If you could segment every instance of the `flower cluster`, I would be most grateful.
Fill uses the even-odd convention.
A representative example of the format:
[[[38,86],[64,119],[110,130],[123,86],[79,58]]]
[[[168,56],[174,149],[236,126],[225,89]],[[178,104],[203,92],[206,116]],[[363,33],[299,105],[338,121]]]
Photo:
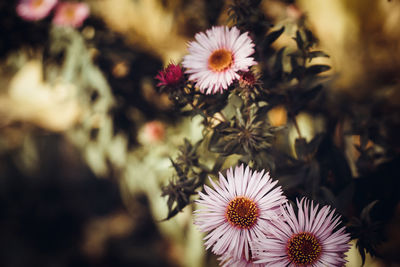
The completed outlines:
[[[69,26],[77,28],[81,26],[86,18],[88,17],[90,12],[89,7],[86,3],[70,2],[58,2],[58,0],[20,0],[16,8],[17,14],[24,19],[30,21],[35,21],[40,20],[48,16],[53,9],[55,9],[55,13],[53,19],[53,24],[60,26]]]
[[[270,21],[259,11],[260,1],[234,0],[229,15],[236,27],[215,26],[203,32],[197,33],[188,45],[188,53],[178,65],[171,64],[157,75],[158,85],[181,110],[181,115],[202,117],[203,137],[200,153],[193,153],[197,168],[204,174],[216,173],[225,165],[246,164],[257,170],[270,169],[286,191],[286,195],[268,173],[253,171],[244,165],[229,169],[226,176],[220,174],[218,183],[210,179],[209,185],[205,185],[205,177],[189,179],[176,168],[181,183],[171,183],[162,194],[168,197],[168,220],[191,202],[191,198],[200,188],[198,206],[194,213],[194,224],[205,234],[205,247],[217,255],[222,266],[345,266],[345,254],[349,249],[350,237],[360,237],[359,250],[364,262],[364,251],[373,253],[374,249],[369,243],[377,244],[377,238],[368,238],[380,232],[369,226],[368,237],[363,232],[363,220],[356,221],[354,228],[342,226],[342,219],[331,206],[321,206],[315,203],[329,203],[340,210],[346,222],[353,215],[339,203],[337,192],[343,192],[350,183],[352,176],[343,154],[339,152],[331,135],[324,132],[318,133],[308,142],[304,136],[303,127],[298,123],[300,112],[311,113],[317,104],[326,104],[323,96],[326,71],[330,69],[329,65],[315,63],[313,58],[328,58],[327,54],[316,49],[318,40],[303,22],[303,18],[298,17],[298,28],[293,39],[297,46],[294,50],[270,46],[286,32],[284,27],[273,30]],[[191,169],[193,161],[181,161],[180,170]],[[330,110],[323,108],[324,118],[330,119]],[[202,165],[202,162],[211,162],[213,156],[215,160],[212,167]],[[287,199],[296,200],[296,204],[289,203]],[[295,139],[289,136],[295,132]],[[201,158],[205,150],[206,156]],[[351,198],[351,192],[346,196]]]
[[[220,172],[218,184],[209,179],[213,189],[205,185],[204,189],[206,193],[199,192],[200,198],[197,202],[202,207],[195,211],[195,223],[202,232],[208,232],[205,244],[207,249],[212,247],[212,251],[219,256],[223,266],[344,266],[346,261],[344,257],[350,246],[348,243],[350,239],[349,234],[345,233],[345,227],[337,229],[340,223],[340,218],[328,205],[319,209],[319,205],[314,206],[313,202],[304,198],[297,202],[298,212],[297,216],[292,206],[287,201],[280,187],[276,187],[277,181],[272,181],[268,173],[253,171],[248,167],[241,166],[234,169],[230,168],[227,172],[226,179]]]
[[[260,172],[253,171],[248,167],[240,166],[227,170],[226,179],[220,172],[218,184],[210,179],[211,187],[204,185],[204,191],[199,193],[200,198],[196,202],[200,206],[194,213],[194,222],[202,232],[206,232],[205,246],[218,256],[222,266],[342,266],[346,263],[345,254],[349,248],[350,235],[346,233],[344,227],[337,229],[342,221],[328,205],[321,208],[305,198],[297,201],[298,211],[297,215],[281,189],[264,170]],[[193,97],[188,102],[196,113],[208,118],[222,109],[216,104],[209,105],[210,99],[203,95],[213,94],[228,95],[228,101],[236,102],[230,107],[232,111],[229,119],[221,115],[222,119],[211,117],[219,123],[212,125],[204,124],[213,129],[210,141],[210,151],[226,156],[233,154],[243,155],[242,162],[252,162],[256,166],[266,166],[261,159],[272,145],[275,128],[266,122],[267,111],[273,112],[275,108],[261,105],[262,96],[268,103],[271,93],[261,89],[259,75],[249,68],[257,63],[251,56],[254,52],[254,44],[247,31],[241,34],[237,28],[215,27],[195,35],[195,41],[189,43],[189,54],[184,57],[181,65],[171,64],[156,76],[159,81],[158,85],[161,89],[168,88],[168,94],[185,98],[185,94]],[[267,42],[271,42],[282,33],[282,29],[271,34]],[[184,205],[195,191],[191,190],[184,203]],[[182,167],[193,165],[187,161]],[[183,207],[181,201],[177,201],[178,207]],[[183,188],[175,191],[185,192]],[[173,205],[169,197],[169,206]],[[297,37],[299,44],[302,37]],[[229,94],[224,94],[230,87]],[[235,80],[237,86],[232,86]]]

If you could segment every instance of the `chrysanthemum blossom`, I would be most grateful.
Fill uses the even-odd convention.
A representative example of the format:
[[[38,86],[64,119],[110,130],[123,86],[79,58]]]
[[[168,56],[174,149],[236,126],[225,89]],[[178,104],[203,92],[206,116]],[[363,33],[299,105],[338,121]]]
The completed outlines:
[[[229,87],[235,79],[239,79],[238,71],[248,71],[250,66],[257,64],[251,56],[254,52],[254,44],[248,35],[248,31],[242,34],[236,27],[230,28],[222,26],[217,26],[210,29],[205,32],[200,32],[195,35],[196,40],[189,43],[189,54],[184,57],[182,65],[186,68],[185,72],[189,74],[189,80],[194,81],[202,93],[211,94],[221,93]]]
[[[171,63],[163,70],[159,72],[157,76],[154,77],[160,81],[157,85],[158,86],[174,86],[178,84],[182,81],[183,75],[183,71],[181,67],[181,66]]]
[[[293,267],[302,266],[312,266],[316,267],[335,266],[344,266],[345,262],[345,254],[350,248],[349,242],[350,238],[349,234],[345,233],[345,227],[337,228],[340,223],[340,216],[336,215],[334,210],[331,210],[330,206],[325,206],[318,210],[319,205],[315,205],[304,198],[299,202],[297,199],[298,212],[297,217],[291,204],[285,204],[283,210],[283,216],[272,223],[276,226],[270,229],[271,234],[266,238],[261,238],[255,242],[253,251],[256,255],[258,259],[255,263],[263,263],[267,266],[289,266]]]
[[[252,240],[265,236],[268,228],[269,221],[279,217],[281,211],[280,206],[287,200],[282,194],[281,186],[275,187],[278,181],[272,181],[268,173],[253,171],[248,167],[241,166],[234,169],[230,168],[227,172],[227,179],[220,172],[219,177],[219,183],[214,183],[210,177],[210,182],[213,188],[206,185],[204,187],[206,194],[199,192],[200,199],[196,201],[201,207],[195,211],[194,222],[202,232],[208,232],[205,244],[208,250],[211,246],[213,252],[218,255],[227,255],[234,260],[240,260],[244,259],[248,261],[252,260],[250,253]]]
[[[32,21],[36,21],[45,18],[50,12],[54,7],[57,4],[58,0],[20,0],[16,8],[16,11],[19,16],[26,20]]]
[[[89,16],[90,11],[89,7],[86,3],[70,2],[63,2],[56,7],[55,14],[53,19],[53,23],[59,26],[69,26],[77,28],[81,26],[86,18]]]

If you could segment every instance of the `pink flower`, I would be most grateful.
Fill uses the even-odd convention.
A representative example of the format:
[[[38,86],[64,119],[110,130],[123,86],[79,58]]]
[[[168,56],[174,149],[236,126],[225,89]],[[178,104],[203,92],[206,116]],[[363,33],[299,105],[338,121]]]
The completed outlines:
[[[182,81],[183,75],[183,71],[181,67],[181,66],[170,63],[164,70],[160,71],[156,77],[154,77],[160,81],[157,85],[158,86],[173,86],[178,84]]]
[[[144,125],[144,129],[143,133],[144,137],[148,142],[149,143],[155,143],[159,142],[163,140],[165,136],[165,127],[163,123],[159,121],[152,121],[150,122],[149,122]]]
[[[194,222],[202,232],[209,232],[205,238],[207,249],[211,247],[213,252],[218,255],[224,255],[222,259],[229,259],[230,256],[233,261],[245,259],[247,261],[253,260],[250,254],[252,241],[258,238],[264,237],[269,225],[270,220],[280,216],[280,205],[285,203],[286,199],[282,194],[281,187],[275,187],[277,181],[273,182],[268,173],[264,174],[264,170],[260,172],[254,171],[253,173],[247,165],[245,170],[242,164],[233,171],[232,168],[227,171],[227,179],[220,172],[219,177],[219,184],[213,182],[210,178],[210,182],[214,189],[212,189],[206,185],[204,187],[206,194],[199,192],[200,199],[196,201],[202,207],[195,211],[195,215]]]
[[[231,28],[220,26],[218,27],[213,27],[204,33],[200,32],[195,35],[195,41],[189,43],[189,55],[185,56],[182,64],[187,69],[186,73],[190,74],[189,79],[195,82],[202,93],[210,94],[221,93],[229,87],[235,79],[239,79],[238,71],[248,71],[249,67],[256,64],[252,57],[248,57],[254,53],[254,44],[248,35],[248,32],[241,34],[239,30],[235,27]]]
[[[48,15],[53,8],[57,3],[58,0],[20,0],[16,8],[16,11],[19,16],[26,20],[33,21],[39,20],[42,19]]]
[[[64,2],[59,4],[56,8],[55,14],[53,19],[53,23],[59,26],[71,26],[76,28],[81,26],[84,20],[88,17],[90,12],[89,7],[86,3],[70,2]]]
[[[313,202],[311,203],[303,198],[300,202],[297,199],[298,213],[297,217],[292,206],[287,203],[283,209],[283,217],[273,222],[275,227],[270,230],[270,235],[266,238],[262,238],[256,241],[253,252],[255,253],[258,259],[255,263],[263,263],[267,266],[313,266],[317,267],[328,266],[344,266],[345,262],[345,253],[349,250],[350,246],[348,243],[350,239],[349,234],[345,234],[345,227],[335,230],[340,223],[340,216],[334,216],[335,211],[330,209],[330,206],[324,206],[318,211],[319,204],[314,207]]]

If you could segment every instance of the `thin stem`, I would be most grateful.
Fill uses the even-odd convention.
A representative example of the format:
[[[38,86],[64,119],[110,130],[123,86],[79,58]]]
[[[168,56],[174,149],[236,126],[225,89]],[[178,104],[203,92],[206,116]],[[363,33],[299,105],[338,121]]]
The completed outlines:
[[[224,114],[221,112],[223,111],[219,112],[219,113],[223,119],[224,121],[228,121]]]
[[[296,119],[293,115],[292,119],[295,127],[298,134],[299,138],[302,138],[301,132]]]

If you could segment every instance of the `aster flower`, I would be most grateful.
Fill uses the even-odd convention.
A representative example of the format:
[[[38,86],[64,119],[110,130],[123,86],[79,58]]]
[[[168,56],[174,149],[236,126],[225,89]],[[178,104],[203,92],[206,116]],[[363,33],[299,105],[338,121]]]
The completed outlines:
[[[159,72],[157,76],[154,77],[160,81],[157,85],[158,87],[165,86],[169,86],[169,87],[178,85],[182,80],[183,76],[183,71],[181,67],[181,66],[171,63],[163,70]]]
[[[220,26],[213,27],[205,32],[196,33],[195,37],[196,41],[190,42],[188,49],[190,53],[184,57],[182,65],[186,68],[186,73],[190,74],[189,80],[194,81],[202,93],[210,94],[221,93],[229,87],[235,79],[239,79],[238,71],[248,71],[249,67],[256,64],[254,60],[251,56],[254,52],[254,44],[248,35],[248,32],[241,34],[239,30],[235,27],[230,29],[227,27]]]
[[[240,260],[244,259],[248,261],[252,260],[251,251],[252,242],[257,238],[263,238],[267,231],[270,220],[279,216],[280,212],[280,207],[286,200],[280,187],[275,187],[277,181],[273,182],[268,173],[253,171],[248,167],[241,166],[234,169],[230,168],[227,172],[227,179],[220,172],[219,177],[219,183],[215,183],[210,179],[213,189],[205,185],[204,187],[206,194],[199,192],[200,199],[196,201],[202,207],[195,211],[195,215],[194,222],[202,232],[209,232],[205,239],[205,244],[208,250],[211,246],[213,252],[218,255],[228,255],[234,260]]]
[[[345,262],[344,255],[349,249],[350,235],[345,233],[345,226],[335,231],[340,222],[340,216],[334,216],[335,211],[331,210],[330,206],[325,206],[318,210],[319,205],[314,206],[312,200],[311,203],[304,198],[299,202],[297,199],[298,213],[297,217],[291,205],[287,204],[283,210],[283,214],[282,218],[274,221],[275,228],[271,229],[269,238],[262,238],[256,241],[253,252],[259,259],[255,263],[264,263],[268,266],[313,266],[317,267],[328,266],[344,266]]]
[[[56,4],[57,4],[58,0],[20,0],[16,8],[16,11],[19,16],[26,20],[33,21],[39,20],[42,19],[47,16]]]
[[[84,20],[88,17],[90,12],[89,7],[86,3],[70,2],[65,2],[59,4],[56,9],[55,14],[53,19],[53,23],[59,26],[69,26],[77,28],[82,25]]]

